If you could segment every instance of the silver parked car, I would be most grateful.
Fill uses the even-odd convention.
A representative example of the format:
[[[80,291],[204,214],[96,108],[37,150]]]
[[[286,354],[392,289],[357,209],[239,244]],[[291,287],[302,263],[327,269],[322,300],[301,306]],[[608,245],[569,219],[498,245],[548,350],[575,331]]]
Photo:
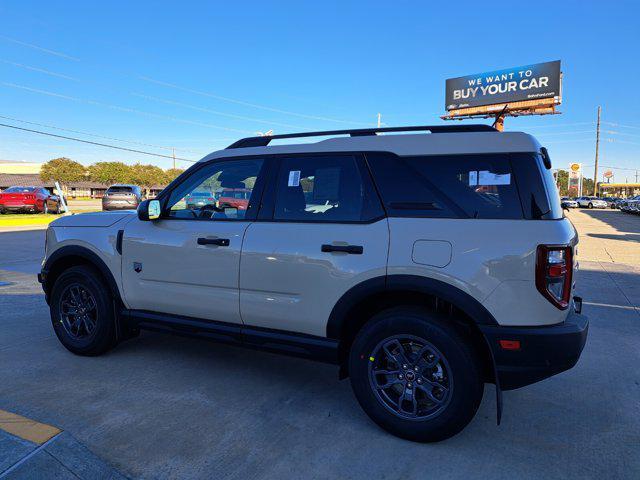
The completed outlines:
[[[578,208],[578,205],[579,206],[577,201],[569,197],[561,197],[561,204],[562,208],[567,208],[565,209],[572,208]]]
[[[576,199],[579,207],[588,208],[608,208],[608,205],[606,201],[594,196],[583,196]]]
[[[140,203],[144,198],[141,187],[136,185],[118,184],[108,188],[102,199],[102,209],[105,211],[111,210],[136,209]]]

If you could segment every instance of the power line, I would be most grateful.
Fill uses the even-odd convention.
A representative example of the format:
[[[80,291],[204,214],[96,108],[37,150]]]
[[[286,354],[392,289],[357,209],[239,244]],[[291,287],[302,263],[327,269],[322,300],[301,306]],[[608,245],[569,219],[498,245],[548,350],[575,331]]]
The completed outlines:
[[[175,159],[193,163],[197,163],[197,161],[180,157],[175,157],[171,155],[166,155],[138,150],[112,145],[106,144],[70,137],[50,133],[36,130],[29,129],[12,125],[0,123],[0,127],[4,127],[19,130],[42,135],[85,143],[93,145],[136,153],[170,159]]]
[[[207,127],[242,133],[254,133],[251,131],[238,129],[200,122],[164,115],[148,112],[141,110],[110,104],[89,99],[85,99],[61,94],[45,90],[38,89],[16,84],[5,82],[0,82],[0,85],[7,87],[54,97],[76,102],[112,109],[149,117],[173,121],[175,122]]]
[[[640,126],[635,126],[617,123],[611,122],[601,122],[612,126],[621,127],[635,129],[640,129]]]
[[[365,125],[369,125],[368,123],[343,120],[320,116],[304,114],[248,102],[241,100],[225,97],[207,92],[193,89],[143,76],[139,75],[137,78],[148,82],[202,96],[213,98],[219,100],[254,108],[298,117],[316,120],[334,122],[346,124]]]
[[[231,118],[271,125],[282,126],[288,128],[301,129],[304,127],[267,120],[260,119],[222,112],[204,107],[194,105],[167,99],[142,94],[135,92],[131,92],[132,95],[148,100],[181,107]]]
[[[32,44],[20,41],[16,39],[2,35],[0,35],[0,38],[10,42],[24,46],[47,53],[51,55],[57,56],[63,58],[74,61],[78,62],[82,61],[78,58],[61,52],[49,49]]]
[[[174,149],[173,147],[162,146],[158,145],[121,139],[87,132],[64,128],[56,126],[18,119],[18,118],[0,115],[0,118],[7,120],[16,121],[22,123],[63,131],[100,138],[126,143],[157,148],[168,150],[170,151]],[[193,153],[198,153],[198,152],[191,150],[176,148],[175,150]]]
[[[563,132],[543,133],[538,133],[537,135],[542,137],[543,136],[567,135],[575,135],[589,133],[589,134],[593,134],[593,130],[586,130],[582,131],[575,131]]]
[[[68,80],[79,82],[80,80],[70,76],[65,75],[55,72],[41,68],[35,67],[28,65],[17,63],[11,61],[0,59],[0,62],[7,64],[13,65],[13,66],[33,71],[45,74],[51,76]]]
[[[617,135],[627,136],[634,137],[640,137],[640,134],[630,133],[622,132],[611,130],[605,130],[604,132],[608,134]]]

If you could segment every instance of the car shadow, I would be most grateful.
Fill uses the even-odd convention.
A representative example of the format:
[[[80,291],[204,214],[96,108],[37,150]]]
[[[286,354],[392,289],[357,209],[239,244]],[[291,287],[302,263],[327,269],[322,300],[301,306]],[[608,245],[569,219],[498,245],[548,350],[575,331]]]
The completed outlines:
[[[615,240],[625,241],[640,242],[640,234],[632,234],[626,233],[618,235],[614,234],[608,234],[588,233],[587,236],[597,238]]]
[[[618,231],[622,231],[634,233],[640,233],[640,216],[625,213],[619,210],[615,209],[597,210],[599,209],[580,209],[580,212],[589,216],[596,220],[602,221]]]

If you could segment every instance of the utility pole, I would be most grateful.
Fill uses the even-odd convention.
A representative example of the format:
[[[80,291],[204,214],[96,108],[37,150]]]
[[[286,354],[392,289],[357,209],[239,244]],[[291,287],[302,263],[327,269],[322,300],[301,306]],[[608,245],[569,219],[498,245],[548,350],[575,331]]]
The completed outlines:
[[[378,113],[377,116],[377,128],[381,128],[381,123],[382,125],[381,118],[381,113]]]
[[[599,153],[600,126],[601,110],[601,106],[598,106],[597,115],[597,123],[596,138],[595,155],[594,178],[594,196],[597,196],[598,192],[597,182]]]
[[[173,166],[174,171],[176,168],[176,161],[175,152],[175,148],[172,147]]]

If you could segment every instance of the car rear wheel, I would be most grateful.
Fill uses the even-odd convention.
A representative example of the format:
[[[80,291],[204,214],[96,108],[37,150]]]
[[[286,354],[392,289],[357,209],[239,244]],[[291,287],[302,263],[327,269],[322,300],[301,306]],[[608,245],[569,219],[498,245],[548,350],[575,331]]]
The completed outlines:
[[[114,346],[116,341],[115,317],[112,299],[109,288],[102,279],[99,272],[88,266],[82,265],[67,269],[57,279],[51,292],[50,307],[52,323],[56,335],[62,344],[70,351],[76,354],[91,356],[100,355]]]
[[[420,442],[434,442],[446,439],[460,432],[473,418],[481,401],[484,387],[479,362],[469,342],[442,318],[424,309],[409,307],[402,307],[384,311],[372,318],[360,331],[350,351],[349,368],[352,387],[361,406],[370,418],[382,428],[399,437]]]
[[[593,208],[593,204],[591,202],[588,204],[588,208],[592,209]]]

